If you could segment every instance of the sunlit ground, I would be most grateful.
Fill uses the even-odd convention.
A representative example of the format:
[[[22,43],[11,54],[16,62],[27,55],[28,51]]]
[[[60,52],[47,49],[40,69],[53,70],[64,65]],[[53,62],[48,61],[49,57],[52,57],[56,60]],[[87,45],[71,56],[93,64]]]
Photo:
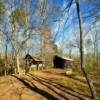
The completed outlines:
[[[14,76],[1,77],[0,80],[0,100],[34,100],[48,100],[46,99],[54,100],[58,99],[61,100],[65,100],[66,98],[70,100],[77,100],[79,99],[84,100],[88,99],[89,100],[91,99],[91,95],[88,87],[86,83],[85,79],[81,74],[77,72],[73,72],[72,75],[66,75],[66,70],[58,69],[45,69],[47,70],[37,71],[32,71],[28,74],[22,74]],[[98,97],[100,98],[99,91],[100,93],[100,71],[98,70],[99,71],[90,72],[90,76],[93,81],[95,88],[97,92]]]

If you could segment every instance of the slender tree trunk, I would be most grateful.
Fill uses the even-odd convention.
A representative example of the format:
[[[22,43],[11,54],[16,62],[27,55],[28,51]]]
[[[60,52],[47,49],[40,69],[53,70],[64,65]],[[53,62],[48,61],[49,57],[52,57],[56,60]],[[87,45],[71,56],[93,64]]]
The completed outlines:
[[[96,44],[94,44],[95,50],[94,48],[95,52],[94,50],[95,55],[95,59],[94,57],[95,61],[94,59],[95,63],[95,66],[97,69],[98,65],[98,43],[97,45],[98,40],[98,36],[96,27],[96,23],[95,21],[94,25],[95,31],[95,39],[94,43]],[[96,21],[96,18],[95,20]]]
[[[19,55],[19,54],[18,52],[16,56],[17,62],[17,73],[19,74],[20,69],[19,65],[20,67]]]
[[[72,51],[70,47],[69,52],[69,58],[72,58]]]
[[[13,43],[11,41],[12,49],[12,66],[14,69],[14,74],[16,74],[17,70],[16,65],[15,67],[16,63],[15,51]]]
[[[96,43],[94,41],[93,45],[94,45],[93,49],[94,47],[93,52],[93,66],[95,70],[96,68]]]
[[[88,75],[84,67],[85,67],[84,62],[84,53],[83,40],[83,35],[82,24],[82,20],[81,16],[80,11],[79,1],[77,0],[76,1],[77,12],[79,21],[80,37],[80,54],[81,68],[83,73],[87,81],[91,94],[94,100],[96,100],[97,99],[96,94],[96,92],[94,88],[93,84]]]
[[[5,73],[4,73],[6,77],[7,73],[7,64],[8,58],[7,60],[8,56],[7,58],[8,45],[8,36],[6,41],[5,48]]]
[[[45,66],[45,54],[44,56],[45,52],[44,41],[44,35],[45,34],[41,33],[41,54],[43,63],[42,66],[42,70]]]

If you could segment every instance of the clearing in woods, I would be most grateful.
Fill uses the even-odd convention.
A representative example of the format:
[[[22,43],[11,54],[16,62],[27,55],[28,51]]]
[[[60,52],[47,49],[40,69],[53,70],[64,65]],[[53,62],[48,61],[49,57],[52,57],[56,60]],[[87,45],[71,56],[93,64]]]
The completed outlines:
[[[76,75],[66,76],[65,72],[64,71],[66,70],[56,69],[45,69],[47,70],[38,71],[34,71],[27,74],[15,75],[5,77],[1,77],[0,80],[0,100],[91,100],[91,97],[89,89],[84,78],[85,77],[79,76],[81,75]],[[100,77],[96,77],[93,80],[97,93],[100,99],[99,91],[100,93],[100,83],[99,79]],[[92,73],[91,76],[92,78]]]

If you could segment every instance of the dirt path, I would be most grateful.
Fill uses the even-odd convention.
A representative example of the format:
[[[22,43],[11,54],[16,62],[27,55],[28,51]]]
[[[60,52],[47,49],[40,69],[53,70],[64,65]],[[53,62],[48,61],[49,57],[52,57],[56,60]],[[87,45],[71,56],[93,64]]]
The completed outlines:
[[[36,71],[38,72],[30,73],[25,75],[15,76],[10,76],[5,79],[7,80],[3,80],[3,78],[1,78],[2,80],[0,84],[0,100],[91,100],[91,96],[90,96],[88,88],[86,83],[80,81],[74,80],[69,77],[63,76],[64,75],[59,75],[47,72],[48,71]]]

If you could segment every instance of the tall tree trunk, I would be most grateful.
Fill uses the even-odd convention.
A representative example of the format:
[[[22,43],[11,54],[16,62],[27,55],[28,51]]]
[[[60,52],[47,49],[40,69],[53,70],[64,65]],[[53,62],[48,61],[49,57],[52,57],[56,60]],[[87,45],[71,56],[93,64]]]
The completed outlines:
[[[69,58],[72,58],[72,51],[70,47],[69,52]]]
[[[94,100],[98,99],[97,98],[96,95],[96,92],[94,88],[93,84],[88,75],[84,67],[85,67],[84,60],[84,52],[83,39],[83,33],[82,24],[82,20],[81,16],[80,9],[79,1],[77,0],[75,1],[76,3],[77,12],[79,21],[80,37],[80,56],[81,68],[84,75],[88,84],[91,94]]]
[[[92,48],[94,48],[93,53],[93,66],[95,70],[96,68],[96,45],[94,41],[93,45],[94,43],[94,47]]]
[[[8,35],[7,38],[5,46],[5,73],[4,73],[6,77],[7,73],[7,64],[8,58],[7,60],[8,56],[7,58],[8,45]]]
[[[44,35],[45,34],[41,33],[41,54],[43,63],[42,64],[42,70],[45,66],[45,49],[44,44],[45,46],[44,41]]]
[[[11,40],[12,50],[12,67],[14,68],[14,72],[12,73],[16,74],[17,70],[16,65],[15,67],[16,63],[16,59],[14,46]]]
[[[6,40],[5,51],[5,73],[4,73],[6,77],[7,73],[7,55],[8,47],[7,42]]]
[[[19,74],[20,69],[19,65],[20,67],[19,55],[19,54],[18,52],[16,56],[17,62],[17,73]]]
[[[96,23],[95,21],[94,26],[95,31],[94,29],[95,32],[95,35],[94,39],[95,37],[94,42],[94,46],[95,50],[94,48],[95,52],[94,50],[95,56],[94,55],[95,66],[97,69],[98,65],[98,43],[97,45],[98,40],[98,36],[96,27]],[[96,21],[96,18],[95,20]]]

